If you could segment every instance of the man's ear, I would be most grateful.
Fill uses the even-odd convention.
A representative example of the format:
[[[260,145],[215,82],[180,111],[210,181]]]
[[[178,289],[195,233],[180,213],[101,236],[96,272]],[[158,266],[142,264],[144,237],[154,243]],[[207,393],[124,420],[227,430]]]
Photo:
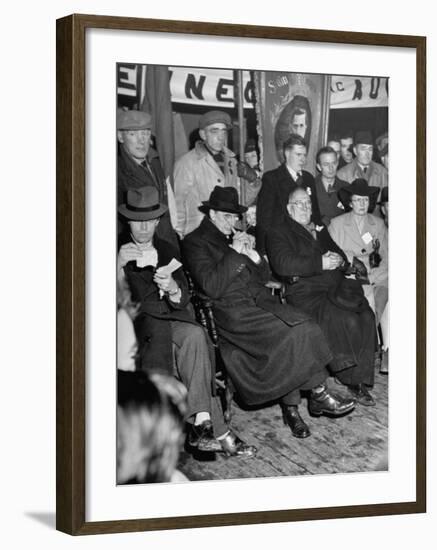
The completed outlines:
[[[124,142],[123,136],[123,132],[120,130],[118,130],[117,133],[117,137],[119,142],[122,143]]]
[[[353,148],[354,155],[357,156],[357,149],[355,145]]]
[[[199,135],[201,139],[205,141],[206,135],[204,129],[200,129],[199,131]]]
[[[321,172],[321,168],[320,164],[316,163],[316,166],[319,172]]]

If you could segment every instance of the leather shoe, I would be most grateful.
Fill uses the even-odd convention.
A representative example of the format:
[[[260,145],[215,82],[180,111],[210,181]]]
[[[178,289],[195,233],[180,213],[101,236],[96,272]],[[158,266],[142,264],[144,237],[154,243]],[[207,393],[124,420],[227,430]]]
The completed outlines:
[[[221,446],[221,451],[224,452],[227,457],[236,457],[251,458],[255,456],[257,452],[257,448],[255,446],[249,445],[243,442],[237,435],[230,431],[226,436],[218,441]]]
[[[364,384],[363,383],[355,385],[349,385],[347,386],[350,393],[356,401],[360,404],[364,406],[375,406],[375,401]]]
[[[289,426],[291,430],[293,436],[297,438],[306,438],[310,436],[310,431],[308,427],[301,417],[297,406],[288,406],[282,405],[283,420],[285,424]]]
[[[222,451],[222,447],[219,442],[215,439],[211,420],[206,420],[199,425],[192,424],[188,436],[188,445],[203,452],[218,452]]]
[[[316,391],[312,390],[309,400],[309,411],[312,416],[319,416],[323,414],[328,416],[339,417],[347,414],[353,410],[355,406],[355,400],[351,399],[345,399],[335,394],[331,394],[327,390],[325,385],[321,391]]]

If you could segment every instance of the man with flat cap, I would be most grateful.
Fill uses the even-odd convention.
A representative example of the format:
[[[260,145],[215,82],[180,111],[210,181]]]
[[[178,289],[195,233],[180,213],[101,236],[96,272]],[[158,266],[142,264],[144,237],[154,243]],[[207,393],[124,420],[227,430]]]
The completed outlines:
[[[208,199],[203,204],[202,209],[206,214],[199,227],[185,237],[182,243],[185,258],[194,281],[211,300],[218,330],[220,351],[228,373],[240,398],[249,406],[258,406],[278,400],[282,408],[284,422],[289,426],[294,437],[303,438],[310,436],[310,431],[298,411],[302,391],[307,391],[310,414],[317,416],[324,414],[336,417],[349,413],[355,406],[354,400],[344,399],[329,392],[324,384],[327,374],[325,367],[332,359],[332,353],[320,328],[307,314],[279,301],[265,285],[271,277],[267,262],[254,248],[254,237],[235,229],[235,224],[247,208],[239,203],[236,188],[216,186]]]
[[[126,201],[126,194],[129,189],[137,189],[141,187],[148,186],[155,188],[158,192],[159,198],[162,203],[168,205],[166,184],[164,175],[157,152],[151,147],[152,129],[152,119],[150,114],[143,111],[117,109],[117,136],[119,144],[119,149],[117,171],[117,200],[118,206]],[[171,225],[170,216],[167,211],[163,216],[157,232],[162,239],[177,245],[177,238]]]
[[[235,155],[227,146],[227,133],[232,127],[231,117],[223,111],[213,110],[201,115],[199,122],[199,134],[201,139],[195,145],[193,149],[179,158],[175,165],[174,174],[174,186],[177,214],[176,230],[181,238],[196,228],[201,222],[203,215],[198,209],[202,202],[208,199],[215,186],[223,187],[228,186],[239,188],[239,179],[237,171],[237,163]]]
[[[124,233],[119,237],[120,246],[117,261],[119,281],[127,281],[134,302],[138,304],[138,312],[134,321],[139,353],[138,367],[142,370],[160,372],[178,377],[187,388],[187,408],[186,419],[190,426],[187,444],[203,452],[223,452],[229,456],[252,457],[257,449],[245,444],[229,429],[224,420],[219,398],[212,393],[213,353],[205,331],[195,320],[190,304],[190,295],[181,265],[178,261],[179,255],[178,249],[165,242],[156,234],[156,230],[169,208],[160,201],[158,191],[151,186],[128,189],[125,202],[117,208],[124,221]]]
[[[356,156],[351,162],[339,170],[337,175],[340,179],[350,183],[357,179],[365,179],[370,186],[379,188],[379,192],[388,185],[388,173],[385,167],[377,163],[372,160],[374,146],[372,136],[369,131],[358,131],[355,137],[353,151]],[[374,214],[379,215],[379,208],[377,207]]]

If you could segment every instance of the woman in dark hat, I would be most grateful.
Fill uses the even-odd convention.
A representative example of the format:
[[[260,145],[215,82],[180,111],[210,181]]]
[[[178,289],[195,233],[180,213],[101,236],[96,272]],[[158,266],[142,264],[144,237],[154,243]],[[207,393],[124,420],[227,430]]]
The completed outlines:
[[[367,268],[368,284],[363,284],[363,290],[376,316],[378,325],[388,301],[388,234],[387,229],[382,219],[370,213],[375,206],[379,191],[378,187],[369,186],[364,179],[357,179],[351,184],[341,189],[338,194],[347,211],[346,213],[332,220],[329,229],[330,235],[337,244],[345,253],[351,263],[354,257],[359,259]]]
[[[309,314],[321,327],[334,356],[330,364],[330,369],[343,384],[347,386],[355,399],[362,405],[370,406],[376,403],[366,387],[374,385],[374,356],[376,345],[376,335],[374,315],[365,297],[360,283],[356,279],[346,277],[345,269],[348,265],[346,255],[332,240],[325,226],[318,226],[311,222],[312,205],[310,197],[305,189],[296,189],[290,194],[287,207],[289,217],[267,235],[267,249],[270,262],[274,271],[285,283],[285,297],[288,303]]]

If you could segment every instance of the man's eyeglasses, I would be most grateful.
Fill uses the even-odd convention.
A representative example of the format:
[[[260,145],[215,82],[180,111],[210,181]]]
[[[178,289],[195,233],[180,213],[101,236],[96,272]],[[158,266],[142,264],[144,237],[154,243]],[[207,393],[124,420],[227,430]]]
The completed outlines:
[[[290,203],[300,209],[311,209],[312,205],[311,201],[307,201],[297,200],[298,201],[293,201]]]

